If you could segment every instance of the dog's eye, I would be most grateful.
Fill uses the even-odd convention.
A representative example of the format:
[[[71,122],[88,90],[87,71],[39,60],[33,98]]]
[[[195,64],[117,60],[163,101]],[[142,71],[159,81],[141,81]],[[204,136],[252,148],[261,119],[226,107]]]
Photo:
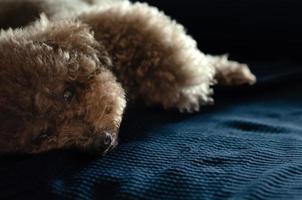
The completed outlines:
[[[64,92],[63,96],[65,101],[67,102],[71,102],[74,97],[74,90],[71,88],[67,88]]]
[[[53,131],[53,130],[49,128],[46,130],[41,132],[38,137],[35,138],[33,142],[36,144],[39,144],[43,141],[49,138],[51,135]]]
[[[43,132],[42,134],[41,132],[41,136],[40,134],[38,138],[41,140],[47,139],[49,136],[48,134]]]

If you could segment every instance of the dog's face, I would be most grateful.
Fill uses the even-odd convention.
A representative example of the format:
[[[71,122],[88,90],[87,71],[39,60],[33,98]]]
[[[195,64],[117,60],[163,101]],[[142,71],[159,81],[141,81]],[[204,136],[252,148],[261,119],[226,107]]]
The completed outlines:
[[[104,153],[117,143],[117,134],[125,105],[124,91],[110,71],[105,68],[106,62],[101,62],[95,57],[78,52],[70,51],[54,48],[43,42],[23,41],[16,41],[12,40],[3,44],[0,43],[0,145],[0,153],[14,152],[29,153],[37,153],[54,149],[76,148],[83,151]]]

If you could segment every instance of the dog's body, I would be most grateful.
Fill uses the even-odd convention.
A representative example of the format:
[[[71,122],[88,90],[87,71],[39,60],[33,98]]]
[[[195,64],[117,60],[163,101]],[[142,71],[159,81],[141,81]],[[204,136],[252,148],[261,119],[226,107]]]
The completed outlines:
[[[212,91],[211,86],[216,82],[229,85],[246,84],[251,84],[255,82],[255,78],[246,65],[231,61],[224,56],[212,56],[206,55],[199,51],[195,41],[185,33],[184,28],[155,8],[145,4],[137,3],[133,4],[127,1],[115,1],[111,3],[107,1],[80,1],[79,5],[86,5],[72,7],[70,13],[66,13],[64,9],[59,9],[50,1],[45,1],[35,4],[34,8],[38,11],[44,11],[48,17],[42,16],[40,20],[22,29],[3,31],[0,36],[0,109],[1,113],[0,132],[0,152],[17,152],[36,153],[52,149],[73,148],[105,152],[116,144],[119,127],[126,104],[126,100],[133,103],[142,102],[147,105],[160,105],[166,109],[176,108],[182,111],[190,112],[198,111],[201,105],[212,103]],[[67,0],[60,0],[60,5],[67,4]]]

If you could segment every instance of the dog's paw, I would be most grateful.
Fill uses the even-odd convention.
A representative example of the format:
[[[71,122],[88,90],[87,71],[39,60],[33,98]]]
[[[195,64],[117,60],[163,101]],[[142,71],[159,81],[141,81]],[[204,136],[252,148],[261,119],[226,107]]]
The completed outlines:
[[[214,103],[214,99],[210,96],[213,94],[213,90],[206,84],[202,84],[198,85],[192,86],[186,88],[182,90],[180,94],[180,98],[178,100],[175,104],[178,109],[181,113],[191,113],[198,112],[202,106],[215,104]]]

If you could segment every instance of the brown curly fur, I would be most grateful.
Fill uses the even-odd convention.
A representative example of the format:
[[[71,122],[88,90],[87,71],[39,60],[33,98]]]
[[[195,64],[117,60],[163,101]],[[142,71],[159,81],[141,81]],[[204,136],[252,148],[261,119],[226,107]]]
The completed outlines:
[[[126,103],[126,95],[128,101],[132,103],[142,102],[148,105],[161,105],[166,109],[177,108],[181,111],[193,112],[198,111],[201,105],[211,103],[212,86],[217,79],[220,83],[232,85],[247,83],[251,84],[255,82],[255,78],[251,73],[246,65],[231,61],[224,56],[213,56],[205,55],[197,49],[195,41],[185,33],[184,28],[156,9],[145,4],[137,3],[133,4],[127,1],[106,4],[100,0],[90,7],[80,9],[67,16],[57,11],[57,15],[47,13],[55,5],[45,3],[35,4],[35,10],[44,10],[51,20],[44,16],[37,22],[23,29],[2,31],[0,37],[0,152],[16,152],[37,153],[53,149],[74,148],[86,151],[95,151],[104,153],[117,144],[118,130]],[[61,0],[57,2],[68,2]]]
[[[0,147],[2,152],[38,152],[58,148],[76,147],[85,150],[92,146],[94,138],[105,132],[112,134],[113,138],[117,138],[117,132],[125,104],[124,92],[114,75],[107,69],[110,65],[110,60],[102,46],[94,39],[87,25],[72,21],[64,21],[49,23],[45,18],[40,23],[25,30],[9,31],[1,34],[0,49],[0,94],[0,110],[3,120],[1,124]],[[66,102],[63,97],[64,91],[70,89],[77,95],[71,102]],[[47,139],[40,138],[41,133],[47,135]],[[18,121],[18,126],[13,123]]]

